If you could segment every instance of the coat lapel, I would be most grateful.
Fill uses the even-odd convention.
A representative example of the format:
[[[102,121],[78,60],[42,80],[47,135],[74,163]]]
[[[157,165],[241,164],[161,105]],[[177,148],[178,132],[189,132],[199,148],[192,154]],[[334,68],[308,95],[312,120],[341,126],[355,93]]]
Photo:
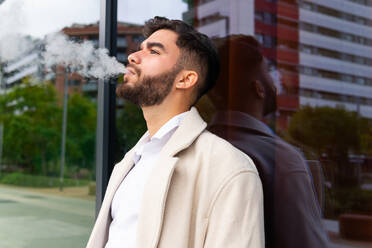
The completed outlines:
[[[169,189],[173,173],[178,160],[177,154],[191,145],[203,131],[206,127],[206,124],[199,115],[196,109],[194,106],[184,118],[175,132],[162,150],[159,159],[152,172],[146,184],[143,196],[137,230],[137,247],[156,248],[160,240],[165,206],[167,198],[167,194]]]
[[[104,247],[107,242],[108,238],[109,228],[111,221],[111,212],[110,214],[111,205],[114,195],[117,189],[124,178],[128,173],[134,164],[131,151],[125,155],[122,161],[115,166],[108,185],[106,191],[104,199],[102,203],[101,208],[91,235],[87,244],[87,248],[100,247]]]
[[[110,181],[106,191],[107,196],[105,196],[111,207],[111,203],[114,195],[123,180],[129,172],[134,165],[134,161],[133,158],[136,147],[143,142],[143,140],[147,138],[148,133],[146,132],[132,149],[126,153],[123,159],[115,166],[113,171],[111,175]]]

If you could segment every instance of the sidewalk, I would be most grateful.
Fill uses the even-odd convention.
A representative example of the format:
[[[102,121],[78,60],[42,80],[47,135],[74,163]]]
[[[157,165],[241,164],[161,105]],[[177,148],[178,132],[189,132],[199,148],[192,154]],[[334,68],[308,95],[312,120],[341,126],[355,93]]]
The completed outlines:
[[[0,185],[0,247],[5,248],[67,248],[78,248],[85,247],[88,238],[94,223],[95,205],[95,201],[69,197],[57,196],[46,193],[33,192],[26,189],[16,188]]]
[[[67,248],[78,248],[85,247],[88,238],[94,223],[95,205],[95,200],[82,199],[64,196],[68,191],[68,189],[62,193],[57,193],[52,190],[40,190],[36,191],[18,187],[12,187],[0,185],[0,248]],[[332,243],[331,248],[363,248],[372,247],[372,243],[361,242],[342,239],[339,235],[338,221],[325,219],[324,224],[328,233]]]

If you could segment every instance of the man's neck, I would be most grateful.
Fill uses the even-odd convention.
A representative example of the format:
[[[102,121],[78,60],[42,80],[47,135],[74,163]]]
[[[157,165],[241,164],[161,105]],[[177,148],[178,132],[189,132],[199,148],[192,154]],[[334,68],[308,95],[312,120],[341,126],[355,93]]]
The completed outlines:
[[[262,120],[263,118],[262,111],[263,113],[262,104],[262,103],[254,101],[250,101],[249,104],[245,104],[245,105],[240,104],[230,105],[229,108],[230,110],[234,110],[249,114],[251,116],[259,120]]]
[[[168,105],[170,104],[165,105],[161,104],[161,105],[152,106],[148,107],[142,107],[143,114],[146,122],[149,133],[151,137],[168,121],[175,116],[189,110],[185,107],[186,108],[176,108],[168,107],[172,105]]]

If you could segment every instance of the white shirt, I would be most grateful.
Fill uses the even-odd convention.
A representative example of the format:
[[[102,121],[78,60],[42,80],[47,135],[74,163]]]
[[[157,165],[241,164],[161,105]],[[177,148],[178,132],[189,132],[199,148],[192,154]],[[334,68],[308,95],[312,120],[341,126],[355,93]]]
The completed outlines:
[[[176,130],[187,111],[172,118],[165,124],[150,138],[149,132],[145,132],[145,136],[141,143],[137,144],[133,159],[135,164],[134,166],[125,178],[115,193],[111,206],[111,211],[112,221],[110,225],[108,242],[104,248],[135,248],[136,244],[136,239],[137,225],[143,192],[145,185],[150,174],[157,161],[161,150]]]

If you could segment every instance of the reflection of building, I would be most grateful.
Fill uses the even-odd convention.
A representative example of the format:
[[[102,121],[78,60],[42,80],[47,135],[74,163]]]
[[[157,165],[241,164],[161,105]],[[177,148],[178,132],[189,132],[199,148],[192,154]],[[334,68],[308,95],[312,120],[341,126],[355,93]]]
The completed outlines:
[[[281,73],[282,91],[278,98],[280,114],[279,119],[280,126],[285,127],[292,113],[297,110],[300,105],[324,106],[325,105],[334,107],[339,105],[353,111],[358,111],[363,116],[372,118],[372,47],[372,0],[310,0],[306,1],[286,0],[199,0],[189,2],[189,11],[184,13],[184,19],[196,25],[199,30],[211,36],[222,36],[239,33],[254,35],[262,43],[264,55],[269,59],[271,65]]]
[[[118,22],[117,49],[117,60],[123,63],[126,63],[128,54],[136,50],[143,39],[142,32],[142,26],[137,25],[133,24],[125,23]],[[62,28],[62,32],[67,35],[72,39],[78,42],[80,41],[87,40],[92,41],[96,48],[98,48],[99,38],[99,25],[97,24],[87,25],[75,24],[70,27]],[[97,90],[97,80],[93,79],[87,80],[76,74],[71,74],[69,77],[69,81],[70,87],[69,91],[79,91],[92,96],[96,96]],[[58,92],[62,94],[64,87],[64,68],[57,68],[56,87]]]
[[[40,79],[47,79],[51,76],[44,73],[43,67],[40,62],[41,52],[43,48],[43,45],[41,41],[36,41],[34,42],[30,41],[30,49],[15,59],[2,64],[2,69],[1,67],[2,74],[0,82],[0,88],[1,92],[14,86],[20,83],[24,78],[29,77]]]
[[[342,2],[335,0],[314,0],[310,1],[303,1],[299,9],[300,29],[299,33],[300,85],[300,104],[337,106],[342,104],[346,109],[357,111],[363,116],[372,118],[372,1],[355,1],[347,0]]]

